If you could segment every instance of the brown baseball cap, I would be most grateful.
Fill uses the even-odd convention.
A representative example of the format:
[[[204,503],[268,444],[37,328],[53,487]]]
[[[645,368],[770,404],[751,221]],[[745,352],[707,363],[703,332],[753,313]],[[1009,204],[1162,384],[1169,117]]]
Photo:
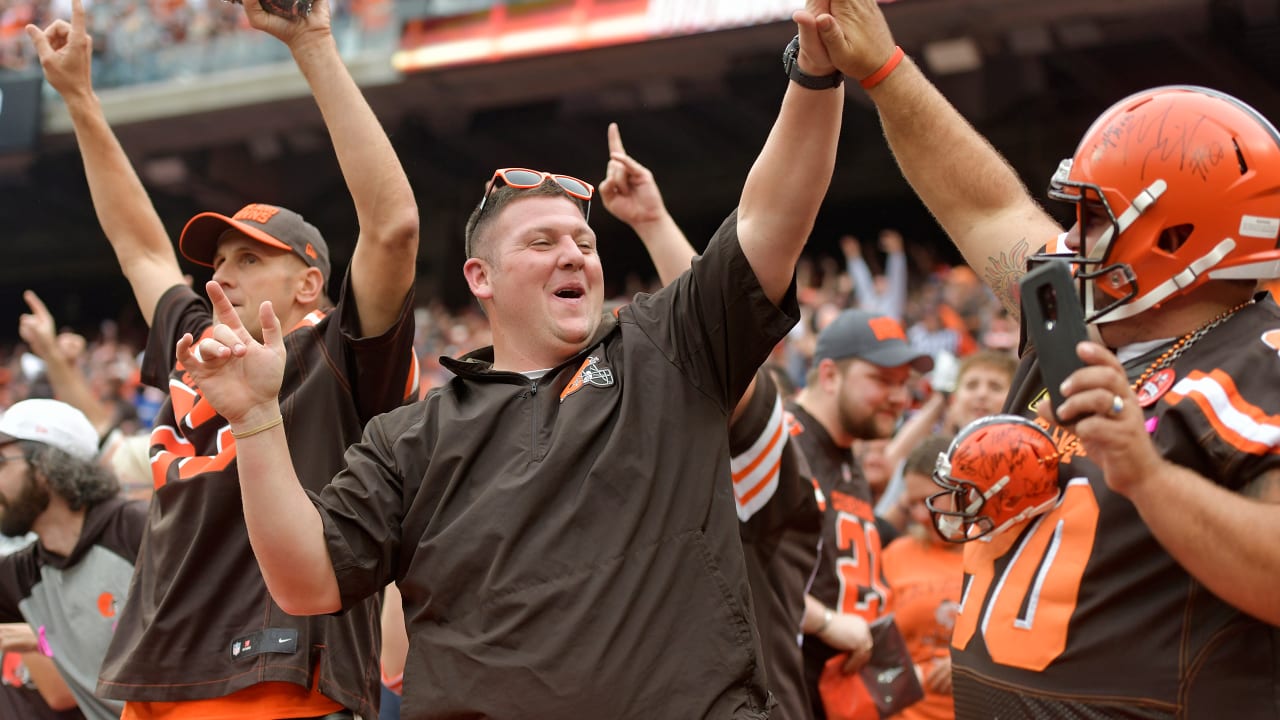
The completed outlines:
[[[183,256],[197,264],[212,267],[218,242],[227,231],[233,229],[256,241],[275,248],[292,251],[308,265],[320,269],[327,288],[330,272],[329,250],[319,230],[293,211],[274,205],[255,203],[247,205],[230,217],[211,212],[200,213],[192,218],[183,229],[179,241],[179,249]]]

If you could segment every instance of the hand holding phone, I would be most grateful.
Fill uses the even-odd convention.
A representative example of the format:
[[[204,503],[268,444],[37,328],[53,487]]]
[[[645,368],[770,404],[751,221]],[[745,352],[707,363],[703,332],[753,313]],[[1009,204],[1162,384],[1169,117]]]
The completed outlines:
[[[295,20],[305,17],[310,14],[314,0],[259,0],[263,10],[273,15]],[[237,4],[242,4],[242,0],[229,0]]]
[[[1056,414],[1063,401],[1060,388],[1066,378],[1084,365],[1077,353],[1077,344],[1088,339],[1088,333],[1079,296],[1075,288],[1069,263],[1063,260],[1051,260],[1028,272],[1020,282],[1023,315],[1030,341],[1038,356],[1041,376],[1049,395],[1054,417],[1059,423],[1063,420]]]

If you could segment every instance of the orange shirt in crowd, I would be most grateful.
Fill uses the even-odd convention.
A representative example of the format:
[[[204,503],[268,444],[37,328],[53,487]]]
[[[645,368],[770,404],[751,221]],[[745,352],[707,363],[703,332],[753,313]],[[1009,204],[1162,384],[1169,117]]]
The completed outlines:
[[[940,542],[925,542],[908,535],[902,535],[883,551],[882,564],[886,580],[893,590],[895,619],[914,660],[926,679],[936,659],[949,657],[951,637],[962,591],[963,557],[960,546],[951,546]],[[927,682],[921,681],[925,688],[925,698],[893,717],[905,720],[953,720],[955,716],[952,695],[929,692]]]

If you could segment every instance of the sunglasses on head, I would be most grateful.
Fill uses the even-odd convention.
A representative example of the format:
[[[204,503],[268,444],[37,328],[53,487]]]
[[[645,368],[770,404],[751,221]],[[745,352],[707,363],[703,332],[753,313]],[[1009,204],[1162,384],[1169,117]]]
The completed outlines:
[[[571,176],[531,170],[523,168],[502,168],[495,171],[479,207],[482,213],[489,197],[500,181],[507,186],[517,189],[530,189],[538,187],[548,180],[552,180],[570,196],[583,201],[584,214],[589,220],[590,202],[594,194],[594,188],[591,184]]]

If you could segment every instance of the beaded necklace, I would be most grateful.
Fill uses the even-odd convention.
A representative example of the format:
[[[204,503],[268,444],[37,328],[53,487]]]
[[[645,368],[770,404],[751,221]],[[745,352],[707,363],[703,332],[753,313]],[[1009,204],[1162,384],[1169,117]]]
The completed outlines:
[[[1176,359],[1210,331],[1247,306],[1253,304],[1254,300],[1250,299],[1222,313],[1212,320],[1193,331],[1186,334],[1151,363],[1131,386],[1135,393],[1139,392],[1143,385],[1158,371],[1173,364]]]

